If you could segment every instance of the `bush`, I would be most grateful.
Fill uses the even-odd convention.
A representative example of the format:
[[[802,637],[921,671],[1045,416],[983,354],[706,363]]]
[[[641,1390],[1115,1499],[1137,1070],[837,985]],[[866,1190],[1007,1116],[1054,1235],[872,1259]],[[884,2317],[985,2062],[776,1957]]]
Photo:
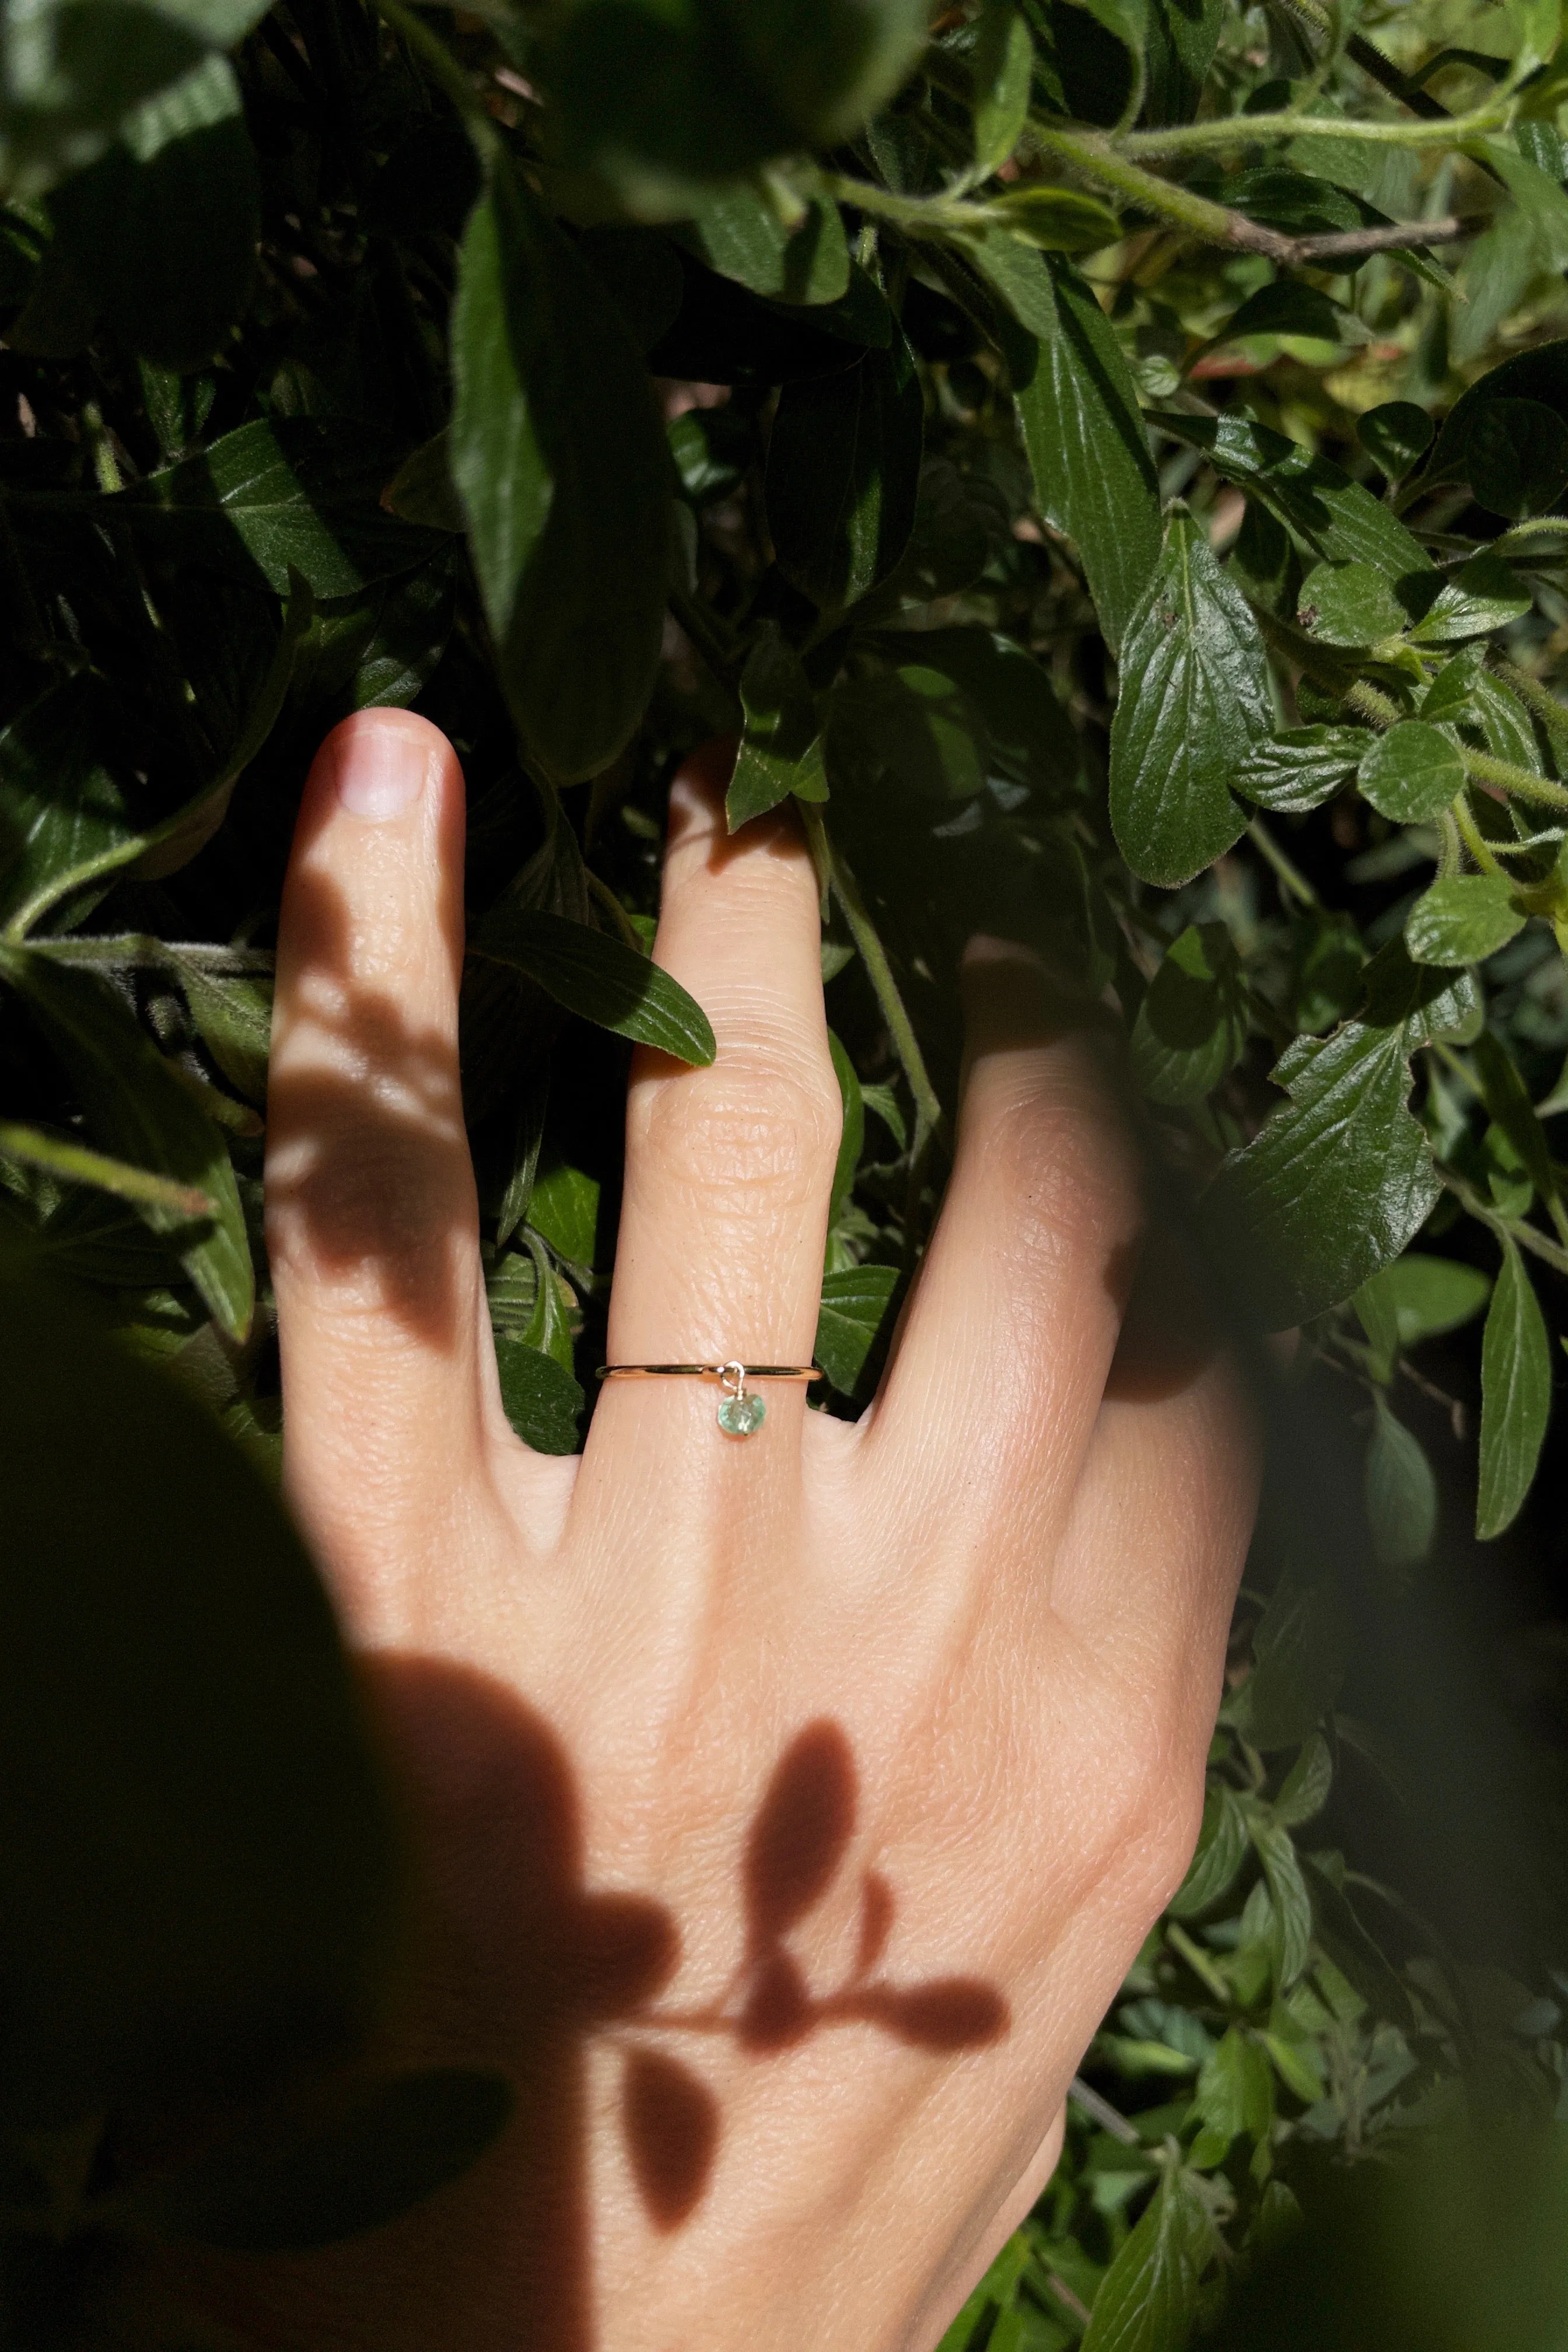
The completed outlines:
[[[680,755],[716,730],[740,733],[731,822],[795,798],[825,883],[823,962],[846,1116],[816,1351],[843,1412],[863,1401],[940,1195],[958,1050],[953,960],[977,924],[1026,940],[1122,1016],[1154,1143],[1192,1187],[1224,1273],[1271,1328],[1303,1327],[1295,1385],[1364,1451],[1364,1504],[1284,1459],[1215,1749],[1199,1856],[1095,2045],[1060,2174],[946,2342],[1162,2352],[1216,2305],[1224,2265],[1284,2230],[1320,2168],[1401,2145],[1479,2063],[1527,2116],[1557,2099],[1563,2052],[1544,1980],[1476,1975],[1357,1885],[1339,1850],[1302,1851],[1342,1758],[1378,1742],[1335,1705],[1373,1606],[1394,1627],[1466,1479],[1479,1538],[1500,1537],[1526,1506],[1548,1425],[1554,1358],[1541,1287],[1568,1269],[1568,1215],[1551,1123],[1568,1105],[1568,714],[1553,686],[1568,640],[1568,173],[1557,0],[1338,10],[1311,0],[963,0],[929,26],[920,0],[596,0],[425,16],[401,0],[9,0],[4,12],[0,593],[9,608],[0,758],[0,1226],[7,1258],[6,1797],[1,1888],[11,2341],[149,2341],[128,2248],[170,2237],[309,2244],[391,2212],[462,2164],[499,2124],[505,2089],[480,2077],[362,2078],[354,2036],[395,1918],[395,1836],[312,1576],[269,1504],[279,1406],[258,1208],[272,929],[300,778],[323,730],[356,707],[417,703],[458,745],[471,803],[463,1067],[507,1410],[531,1444],[571,1451],[604,1331],[626,1039],[710,1055],[702,1013],[648,962],[663,787]],[[273,1821],[288,1932],[234,1943],[227,1813],[303,1770],[335,1796],[319,1819]],[[234,2108],[218,2159],[139,2176],[137,2118],[196,2096]],[[282,1741],[262,1702],[268,1642],[309,1625],[317,1712]],[[86,1659],[62,1714],[37,1703],[79,1646],[82,1612],[163,1629]],[[163,1875],[156,1831],[197,1784],[210,1873]],[[61,1924],[114,1917],[134,1882],[143,1945],[110,1966]],[[148,1693],[184,1675],[226,1695],[150,1746]],[[234,1613],[204,1617],[206,1561]]]

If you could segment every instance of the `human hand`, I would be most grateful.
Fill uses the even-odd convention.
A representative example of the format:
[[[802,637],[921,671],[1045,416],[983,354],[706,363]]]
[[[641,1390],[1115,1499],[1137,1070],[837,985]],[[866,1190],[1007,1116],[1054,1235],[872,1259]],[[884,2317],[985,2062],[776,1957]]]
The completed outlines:
[[[581,1460],[534,1457],[505,1423],[489,1335],[456,1060],[463,827],[461,775],[444,738],[409,713],[367,710],[329,738],[309,780],[282,912],[268,1122],[268,1226],[283,1356],[287,1486],[370,1670],[415,1807],[423,1918],[396,2045],[409,2062],[494,2064],[517,2085],[515,2119],[473,2171],[394,2227],[328,2253],[251,2263],[214,2289],[267,2343],[469,2352],[667,2352],[732,2342],[756,2352],[928,2347],[1049,2175],[1073,2068],[1193,1847],[1232,1599],[1255,1504],[1252,1444],[1234,1371],[1211,1342],[1143,1355],[1117,1342],[1142,1224],[1138,1160],[1099,1055],[1019,950],[975,950],[966,971],[969,1058],[949,1195],[875,1405],[856,1425],[810,1412],[799,1385],[767,1387],[765,1427],[742,1443],[715,1427],[716,1389],[690,1380],[605,1384]],[[657,957],[708,1011],[719,1045],[709,1070],[637,1055],[609,1329],[610,1360],[810,1360],[841,1109],[826,1041],[814,874],[787,816],[724,836],[721,780],[700,754],[675,784]]]

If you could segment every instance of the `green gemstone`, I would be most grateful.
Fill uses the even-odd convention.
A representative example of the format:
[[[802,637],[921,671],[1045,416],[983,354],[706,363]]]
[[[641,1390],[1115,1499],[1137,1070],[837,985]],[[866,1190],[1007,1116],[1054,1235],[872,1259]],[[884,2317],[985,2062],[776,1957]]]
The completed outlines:
[[[728,1435],[737,1438],[747,1438],[763,1424],[766,1409],[763,1397],[754,1393],[746,1393],[737,1396],[726,1396],[718,1407],[717,1418],[721,1429]]]

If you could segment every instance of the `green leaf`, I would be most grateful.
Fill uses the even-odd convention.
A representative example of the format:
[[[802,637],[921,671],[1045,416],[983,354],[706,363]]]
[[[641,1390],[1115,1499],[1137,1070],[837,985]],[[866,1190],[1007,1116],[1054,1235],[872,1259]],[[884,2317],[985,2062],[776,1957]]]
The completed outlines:
[[[1029,336],[1008,352],[1016,405],[1037,495],[1045,520],[1076,543],[1107,641],[1115,651],[1161,561],[1160,509],[1155,476],[1135,390],[1120,342],[1089,287],[1069,262],[1030,254],[1011,237],[991,236],[976,250],[975,260]]]
[[[1300,336],[1337,342],[1353,339],[1357,325],[1341,304],[1324,292],[1300,280],[1281,278],[1260,287],[1244,301],[1204,348],[1211,348],[1253,335]]]
[[[286,596],[297,572],[318,596],[354,595],[370,582],[408,568],[437,551],[438,536],[398,521],[382,509],[379,492],[393,467],[386,444],[378,433],[358,422],[284,417],[247,424],[111,500],[107,511],[124,515],[148,552],[174,565],[205,565]]]
[[[1372,493],[1327,459],[1238,414],[1212,418],[1161,412],[1149,417],[1150,425],[1204,453],[1220,476],[1261,500],[1321,562],[1366,562],[1396,583],[1433,572],[1432,560],[1406,527]]]
[[[1205,1794],[1203,1821],[1197,1845],[1183,1885],[1167,1907],[1170,1916],[1180,1920],[1198,1916],[1216,1903],[1231,1887],[1247,1853],[1248,1843],[1246,1817],[1234,1792],[1223,1783],[1212,1784]]]
[[[987,217],[1005,233],[1041,251],[1072,254],[1093,250],[1119,241],[1124,233],[1118,216],[1101,201],[1075,190],[1042,183],[1005,191],[987,206]]]
[[[766,478],[767,520],[781,572],[824,610],[837,611],[863,596],[892,570],[907,546],[914,520],[922,444],[922,394],[909,348],[900,336],[887,351],[873,350],[838,374],[786,383],[782,391],[770,440]]]
[[[1464,441],[1464,464],[1476,501],[1492,511],[1516,521],[1553,509],[1568,481],[1568,425],[1552,409],[1537,401],[1504,397],[1484,403],[1472,413]]]
[[[202,1041],[222,1075],[244,1099],[259,1107],[265,1101],[270,1042],[272,989],[270,981],[205,972],[191,958],[175,958],[172,963]]]
[[[1261,2039],[1275,2069],[1287,2088],[1308,2105],[1315,2105],[1325,2095],[1321,2057],[1315,2039],[1297,2021],[1284,2002],[1276,1999]]]
[[[1205,2126],[1229,2144],[1244,2130],[1259,2141],[1266,2139],[1273,2120],[1272,2080],[1267,2055],[1258,2042],[1242,2026],[1233,2024],[1204,2062],[1194,2093],[1194,2108]]]
[[[1275,1822],[1291,1831],[1315,1819],[1327,1801],[1333,1781],[1333,1766],[1329,1746],[1321,1732],[1315,1732],[1303,1746],[1300,1753],[1290,1769],[1271,1807]]]
[[[1082,2341],[1083,2352],[1182,2352],[1199,2312],[1201,2279],[1215,2249],[1215,2232],[1206,2207],[1188,2173],[1173,2165],[1163,2172],[1155,2193],[1135,2228],[1121,2246],[1100,2286]]]
[[[1398,1347],[1403,1349],[1462,1327],[1484,1307],[1493,1287],[1489,1277],[1479,1268],[1420,1253],[1407,1253],[1373,1278],[1395,1319]]]
[[[1558,1187],[1551,1149],[1519,1068],[1498,1035],[1484,1028],[1474,1041],[1472,1068],[1488,1110],[1513,1150],[1537,1193],[1545,1202],[1554,1199]]]
[[[1517,1244],[1507,1234],[1502,1235],[1502,1262],[1483,1332],[1481,1372],[1482,1391],[1479,1474],[1476,1524],[1478,1537],[1487,1540],[1502,1533],[1517,1517],[1532,1483],[1551,1411],[1552,1361],[1544,1318]]]
[[[740,688],[745,724],[725,803],[729,832],[772,809],[793,793],[804,800],[818,802],[827,799],[828,790],[816,698],[798,655],[783,638],[775,623],[764,622],[746,662]]]
[[[1294,1843],[1288,1830],[1276,1822],[1255,1818],[1250,1824],[1252,1840],[1262,1864],[1272,1901],[1279,1940],[1279,1983],[1286,1990],[1304,1972],[1310,1954],[1311,1906],[1296,1853]]]
[[[503,1407],[513,1432],[536,1452],[554,1455],[573,1454],[578,1446],[578,1419],[584,1404],[584,1392],[574,1376],[554,1357],[520,1337],[498,1332],[494,1340]]]
[[[510,2088],[500,2074],[443,2067],[353,2086],[299,2113],[233,2134],[178,2170],[139,2182],[110,2202],[114,2219],[132,2232],[256,2253],[321,2248],[387,2223],[465,2172],[504,2127],[513,2107]]]
[[[873,1348],[882,1332],[899,1281],[898,1270],[886,1265],[860,1265],[825,1275],[813,1358],[836,1389],[847,1397],[856,1394]]]
[[[237,1340],[248,1333],[255,1300],[254,1273],[235,1178],[224,1136],[163,1058],[121,999],[94,971],[53,961],[43,952],[0,945],[0,974],[22,994],[69,1074],[92,1130],[112,1156],[159,1173],[207,1196],[212,1216],[195,1226],[187,1215],[151,1202],[138,1203],[139,1213],[154,1233],[166,1236],[219,1327]]]
[[[1245,986],[1231,937],[1223,923],[1189,926],[1169,947],[1139,1010],[1131,1041],[1133,1071],[1143,1095],[1159,1103],[1179,1105],[1201,1101],[1232,1068],[1245,1048],[1248,1025]]]
[[[122,794],[97,750],[99,692],[89,675],[79,673],[63,677],[26,706],[0,735],[0,919],[7,919],[45,892],[56,876],[87,866],[132,836],[133,828]]]
[[[829,1049],[840,1091],[843,1111],[843,1119],[830,1195],[828,1223],[830,1234],[850,1196],[864,1142],[865,1119],[862,1089],[854,1064],[837,1035],[830,1029],[828,1033]]]
[[[565,151],[573,163],[603,174],[632,208],[654,217],[685,210],[693,186],[731,178],[803,145],[833,144],[857,129],[898,86],[924,40],[926,12],[921,0],[855,0],[844,6],[819,0],[585,0],[564,19],[550,65]]]
[[[450,432],[450,470],[468,519],[469,542],[505,688],[521,728],[550,769],[563,781],[595,773],[615,757],[642,717],[658,662],[671,533],[668,455],[639,353],[604,286],[503,160],[467,223],[450,331],[455,393]]]
[[[599,1180],[563,1160],[539,1173],[531,1189],[527,1213],[528,1222],[561,1257],[576,1265],[592,1268],[595,1265],[601,1189]]]
[[[829,701],[827,743],[830,775],[852,774],[865,784],[884,779],[900,797],[954,802],[971,798],[982,791],[986,779],[988,737],[981,713],[948,668],[917,659],[890,671],[852,679],[835,690]]]
[[[1224,1703],[1223,1718],[1254,1747],[1265,1752],[1299,1746],[1311,1736],[1332,1704],[1344,1675],[1345,1633],[1342,1615],[1331,1588],[1323,1583],[1307,1583],[1288,1576],[1277,1586],[1253,1639],[1255,1664],[1248,1679]]]
[[[1436,1533],[1438,1504],[1436,1482],[1428,1458],[1415,1435],[1394,1415],[1380,1390],[1373,1397],[1374,1419],[1365,1465],[1365,1496],[1374,1551],[1382,1565],[1397,1570],[1413,1567],[1426,1559]]]
[[[1264,808],[1289,814],[1303,814],[1322,804],[1353,776],[1371,741],[1366,730],[1322,724],[1279,730],[1268,740],[1252,745],[1232,780],[1235,790]]]
[[[381,494],[380,503],[389,512],[413,525],[456,534],[466,529],[466,514],[450,473],[450,429],[446,428],[408,454]]]
[[[1411,470],[1431,445],[1435,429],[1433,420],[1424,409],[1408,401],[1387,402],[1363,413],[1356,421],[1357,438],[1391,482],[1396,482]]]
[[[1519,399],[1541,403],[1568,425],[1568,393],[1564,389],[1564,361],[1568,356],[1568,339],[1558,339],[1525,350],[1485,373],[1463,393],[1443,423],[1422,478],[1423,484],[1468,479],[1468,444],[1480,412],[1499,401]]]
[[[714,1060],[716,1046],[710,1023],[693,998],[658,965],[618,939],[549,912],[502,903],[485,919],[474,945],[477,955],[522,971],[568,1011],[606,1029],[692,1065],[706,1066]]]
[[[1024,130],[1030,101],[1034,52],[1027,24],[1011,0],[984,0],[969,58],[973,81],[973,116],[975,175],[981,179],[990,176],[1008,159]]]
[[[81,170],[103,152],[134,110],[200,67],[210,50],[234,47],[265,12],[264,0],[42,0],[42,5],[7,0],[0,18],[0,179],[11,198],[37,195],[67,173]]]
[[[1357,783],[1363,797],[1382,814],[1399,824],[1413,824],[1428,821],[1450,806],[1464,785],[1465,771],[1459,752],[1442,730],[1422,720],[1401,721],[1370,744],[1361,763]]]
[[[261,2090],[363,2032],[392,1927],[396,1840],[355,1681],[321,1584],[275,1496],[218,1430],[210,1412],[108,1343],[63,1294],[10,1281],[0,1284],[0,1428],[5,1432],[6,1538],[0,1575],[0,2074],[8,2121],[64,2126],[139,2097],[160,2112],[207,2113],[215,2096]]]
[[[982,748],[987,775],[1038,789],[1071,790],[1080,774],[1081,752],[1071,721],[1058,699],[1046,668],[1012,638],[981,627],[957,627],[879,632],[875,648],[893,660],[901,677],[910,666],[945,677],[963,698]],[[905,754],[889,752],[896,761]]]
[[[674,231],[677,238],[711,268],[763,296],[806,306],[837,302],[848,289],[851,261],[837,205],[825,197],[810,200],[798,222],[786,226],[775,208],[756,189],[742,184],[711,196],[687,224]]]
[[[10,928],[18,935],[36,924],[47,911],[75,892],[121,870],[136,880],[158,881],[179,870],[198,854],[223,824],[237,782],[270,735],[287,697],[299,646],[310,623],[313,599],[298,574],[290,573],[289,601],[281,631],[258,694],[237,741],[218,774],[188,801],[158,824],[140,833],[124,826],[114,839],[105,824],[96,829],[103,845],[91,849],[81,862],[41,875],[32,891],[13,912]],[[48,835],[53,846],[65,847],[78,841],[78,828],[66,834],[57,827]]]
[[[1228,848],[1243,830],[1246,815],[1228,790],[1231,777],[1270,728],[1265,654],[1250,608],[1218,564],[1205,533],[1184,510],[1170,518],[1161,566],[1130,622],[1120,661],[1121,688],[1110,739],[1110,818],[1119,845],[1136,875],[1169,887],[1186,882]]]
[[[1299,615],[1302,628],[1327,645],[1353,647],[1370,646],[1402,632],[1409,619],[1384,574],[1364,562],[1319,564],[1305,577],[1300,593]]]
[[[1447,644],[1494,633],[1530,612],[1531,598],[1502,559],[1484,551],[1461,565],[1412,629],[1412,641],[1425,645]]]
[[[258,173],[237,82],[226,58],[210,54],[178,81],[127,115],[115,145],[88,172],[65,182],[50,201],[57,237],[44,266],[69,270],[108,330],[130,350],[163,368],[177,371],[197,367],[217,350],[248,303],[261,228]]]
[[[1474,983],[1410,964],[1397,942],[1369,967],[1367,1017],[1344,1023],[1326,1038],[1298,1037],[1272,1073],[1292,1100],[1273,1111],[1254,1140],[1227,1159],[1205,1204],[1205,1222],[1233,1265],[1240,1265],[1267,1328],[1283,1328],[1346,1299],[1380,1267],[1398,1256],[1429,1213],[1440,1192],[1425,1132],[1408,1109],[1410,1053],[1438,1035],[1462,1034],[1474,1013]]]
[[[1516,905],[1510,878],[1502,874],[1443,877],[1430,886],[1412,908],[1405,925],[1405,943],[1415,961],[1449,967],[1481,961],[1508,943],[1522,928],[1527,917]]]

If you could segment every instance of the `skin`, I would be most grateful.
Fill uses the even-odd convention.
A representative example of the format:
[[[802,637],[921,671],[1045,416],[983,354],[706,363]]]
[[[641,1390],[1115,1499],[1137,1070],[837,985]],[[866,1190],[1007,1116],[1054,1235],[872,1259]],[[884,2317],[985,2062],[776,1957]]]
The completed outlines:
[[[326,2253],[215,2266],[205,2293],[255,2343],[386,2352],[671,2352],[722,2343],[769,2352],[923,2352],[1050,2175],[1074,2066],[1194,1847],[1230,1612],[1255,1506],[1255,1446],[1237,1374],[1169,1279],[1136,1289],[1133,1336],[1119,1337],[1145,1223],[1139,1161],[1101,1052],[1019,950],[976,942],[965,969],[969,1048],[949,1195],[876,1404],[855,1425],[809,1411],[800,1387],[768,1388],[765,1429],[738,1444],[715,1427],[716,1388],[691,1381],[607,1384],[580,1459],[535,1457],[501,1412],[457,1076],[463,782],[450,746],[418,717],[381,709],[350,719],[324,744],[306,788],[282,913],[268,1126],[268,1218],[287,1402],[286,1485],[351,1628],[410,1800],[420,1919],[384,2043],[397,2062],[495,2064],[516,2084],[514,2121],[473,2170],[400,2222]],[[810,1360],[840,1108],[826,1038],[814,874],[787,815],[724,836],[721,757],[710,750],[675,782],[656,957],[709,1012],[719,1055],[704,1071],[638,1051],[629,1086],[626,1189],[610,1308],[610,1360]]]

